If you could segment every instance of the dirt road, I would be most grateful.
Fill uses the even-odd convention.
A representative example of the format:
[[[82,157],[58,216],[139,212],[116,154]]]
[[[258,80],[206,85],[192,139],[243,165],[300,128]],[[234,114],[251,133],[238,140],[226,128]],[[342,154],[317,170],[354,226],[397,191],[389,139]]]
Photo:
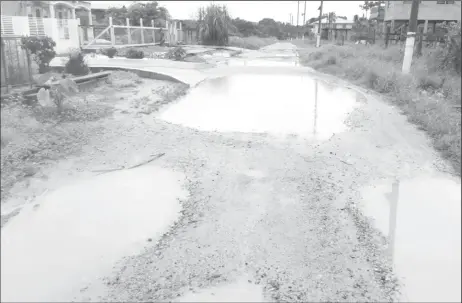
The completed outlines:
[[[444,231],[448,242],[441,242],[440,253],[460,264],[460,236],[453,227],[460,224],[460,216],[451,215],[460,204],[460,182],[441,172],[449,169],[432,149],[426,137],[393,108],[374,95],[367,94],[340,81],[296,67],[296,53],[293,45],[280,43],[261,50],[243,53],[240,58],[227,59],[215,69],[207,72],[213,79],[194,89],[177,103],[166,106],[161,112],[142,116],[131,115],[117,116],[112,123],[115,127],[88,144],[87,152],[56,165],[50,184],[71,171],[81,171],[66,182],[73,186],[60,189],[43,198],[38,210],[27,210],[2,229],[2,299],[20,300],[31,285],[36,285],[26,299],[110,301],[390,301],[404,296],[396,292],[399,282],[391,271],[383,235],[360,212],[362,203],[373,204],[387,192],[375,192],[373,187],[379,184],[386,189],[396,180],[412,180],[424,177],[423,184],[430,188],[437,177],[452,195],[427,194],[437,196],[441,209],[441,219],[448,222]],[[158,154],[164,155],[153,162],[118,175],[111,172],[95,177],[89,173],[94,170],[138,163]],[[396,243],[409,243],[431,217],[432,213],[404,213],[398,224],[414,219],[415,234]],[[400,259],[399,246],[394,256],[398,260],[410,260],[409,253],[423,248],[416,242],[416,246],[406,246],[407,255]],[[416,298],[420,284],[411,283],[405,294]],[[457,295],[456,281],[445,290],[451,300]],[[9,244],[7,256],[12,265],[4,270],[4,247]],[[437,285],[427,296],[442,297]],[[457,272],[442,272],[451,280],[457,279]],[[414,200],[419,190],[411,191],[405,199]],[[42,245],[37,257],[33,248]],[[425,234],[429,241],[439,236]],[[49,221],[54,218],[47,228],[39,227]],[[32,278],[26,279],[18,273],[29,274]],[[74,207],[59,205],[67,201]],[[75,256],[61,257],[75,251]],[[458,241],[459,245],[443,246]],[[421,271],[418,275],[432,275]]]

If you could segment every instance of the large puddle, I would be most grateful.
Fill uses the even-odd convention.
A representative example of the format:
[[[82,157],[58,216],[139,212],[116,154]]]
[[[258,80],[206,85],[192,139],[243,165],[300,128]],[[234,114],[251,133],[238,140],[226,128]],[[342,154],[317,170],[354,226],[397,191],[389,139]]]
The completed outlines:
[[[286,135],[291,134],[319,139],[327,139],[335,133],[345,131],[347,126],[343,123],[350,112],[358,105],[356,92],[344,88],[334,87],[306,76],[285,74],[237,74],[208,80],[195,88],[178,102],[169,106],[160,113],[160,118],[169,122],[207,131],[268,133],[276,135]]]
[[[391,181],[369,187],[364,189],[362,206],[365,214],[373,219],[376,227],[387,236],[394,239],[393,259],[396,272],[404,285],[402,301],[419,302],[461,302],[461,186],[460,179],[449,179],[442,177],[436,178],[429,176],[394,183],[394,190]],[[393,224],[394,213],[396,220]]]
[[[63,302],[71,300],[80,293],[81,288],[96,283],[103,277],[109,274],[115,263],[125,256],[136,254],[150,241],[154,242],[162,236],[178,217],[181,207],[178,200],[186,197],[187,193],[182,189],[183,175],[150,165],[146,165],[138,168],[104,174],[55,191],[43,197],[37,207],[27,207],[1,230],[1,301],[31,301],[40,302],[59,301]]]

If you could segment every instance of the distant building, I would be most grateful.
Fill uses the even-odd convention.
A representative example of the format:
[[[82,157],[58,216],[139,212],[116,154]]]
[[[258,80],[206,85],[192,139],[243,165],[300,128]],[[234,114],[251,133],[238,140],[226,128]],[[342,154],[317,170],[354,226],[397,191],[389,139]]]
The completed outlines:
[[[383,6],[374,6],[376,7],[372,7],[370,11],[370,20],[376,20],[379,22],[380,22],[384,21],[385,13],[385,7]]]
[[[197,28],[198,26],[198,22],[194,20],[182,20],[180,21],[181,25],[181,29],[180,40],[181,41],[186,44],[197,44],[198,42],[198,38],[197,34],[198,30]]]
[[[446,21],[461,21],[461,1],[447,0],[435,0],[431,1],[420,1],[418,15],[418,23],[419,27],[422,27],[424,32],[434,32],[436,29],[436,24]],[[396,29],[408,23],[409,20],[412,1],[409,0],[405,1],[386,1],[385,6],[385,11],[384,22],[393,29]]]
[[[321,21],[321,37],[326,40],[330,34],[332,38],[336,39],[342,36],[347,40],[351,35],[351,31],[354,24],[354,20],[346,20],[341,18],[337,18],[334,22],[329,22],[328,18],[323,18]],[[316,21],[309,24],[308,25],[313,33],[316,34],[318,33],[319,21]]]

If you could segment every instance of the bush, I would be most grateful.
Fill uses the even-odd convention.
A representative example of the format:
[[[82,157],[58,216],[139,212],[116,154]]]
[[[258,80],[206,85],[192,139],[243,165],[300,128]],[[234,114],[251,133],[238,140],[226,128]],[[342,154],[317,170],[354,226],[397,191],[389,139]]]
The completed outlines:
[[[38,64],[39,68],[39,73],[41,74],[49,71],[49,64],[56,55],[54,48],[56,44],[51,38],[47,37],[42,37],[28,36],[26,37],[21,37],[21,47],[26,50],[30,52],[33,56],[34,61]]]
[[[114,47],[110,47],[112,48],[107,48],[102,50],[101,53],[104,55],[108,56],[109,58],[113,58],[117,53],[117,49]]]
[[[65,66],[65,72],[73,75],[78,76],[86,75],[90,73],[90,70],[88,66],[85,62],[82,52],[78,51],[74,51],[69,55],[69,59]]]
[[[186,51],[181,47],[175,47],[174,49],[170,49],[166,55],[166,58],[178,61],[183,61],[186,56]]]
[[[143,59],[144,57],[144,52],[142,50],[138,50],[134,48],[130,48],[126,53],[126,58],[135,59]]]

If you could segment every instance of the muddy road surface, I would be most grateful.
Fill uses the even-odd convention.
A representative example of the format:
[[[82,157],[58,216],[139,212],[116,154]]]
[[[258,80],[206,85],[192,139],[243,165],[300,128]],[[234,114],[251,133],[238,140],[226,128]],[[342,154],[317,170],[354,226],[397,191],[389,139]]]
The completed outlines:
[[[295,47],[288,43],[279,43],[257,51],[246,51],[237,57],[215,59],[216,67],[205,72],[209,78],[190,90],[186,96],[148,115],[116,115],[111,120],[114,127],[88,144],[87,152],[56,164],[44,186],[61,179],[60,185],[39,197],[2,229],[2,301],[40,300],[221,302],[336,301],[362,302],[402,300],[418,301],[439,298],[451,301],[460,300],[460,179],[450,178],[449,168],[431,147],[425,135],[406,121],[399,111],[374,95],[335,79],[298,66]],[[399,201],[393,255],[387,248],[390,195]],[[400,193],[391,195],[393,183],[399,183]],[[433,282],[435,269],[441,282]]]

